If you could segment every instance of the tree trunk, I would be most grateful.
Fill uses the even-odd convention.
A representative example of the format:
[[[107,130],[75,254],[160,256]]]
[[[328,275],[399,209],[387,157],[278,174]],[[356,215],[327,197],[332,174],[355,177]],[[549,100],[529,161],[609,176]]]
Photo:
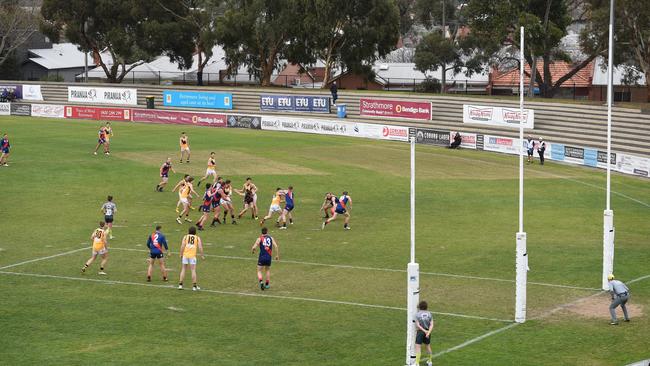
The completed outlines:
[[[552,98],[555,93],[555,90],[553,90],[552,79],[552,75],[550,69],[550,63],[551,63],[549,55],[544,55],[542,59],[543,59],[543,81],[542,85],[541,92],[543,98]]]
[[[646,101],[649,102],[650,102],[650,69],[649,71],[645,73],[647,90]]]
[[[537,60],[534,54],[531,54],[532,61],[530,77],[529,91],[528,95],[531,99],[534,95],[534,91],[536,80],[537,71],[536,68]]]
[[[263,87],[267,87],[271,86],[271,78],[274,66],[273,62],[269,62],[268,60],[264,60],[261,69],[261,77],[260,79],[262,88]]]
[[[324,89],[328,88],[328,84],[331,78],[331,75],[330,75],[332,67],[332,63],[331,50],[327,50],[327,56],[325,62],[324,76],[321,88]]]
[[[201,50],[199,48],[198,53],[198,57],[197,76],[197,85],[199,86],[203,86],[203,55]]]
[[[447,40],[446,39],[446,21],[445,6],[446,0],[442,0],[442,31],[443,39]],[[441,84],[441,89],[440,93],[443,94],[445,93],[446,85],[446,64],[442,63]]]

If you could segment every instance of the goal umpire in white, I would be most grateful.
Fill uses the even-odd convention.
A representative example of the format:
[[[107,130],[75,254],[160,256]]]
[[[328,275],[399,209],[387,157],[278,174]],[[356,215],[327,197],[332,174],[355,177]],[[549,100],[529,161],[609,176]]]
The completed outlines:
[[[627,309],[626,304],[629,299],[630,293],[628,288],[622,281],[616,280],[614,275],[610,274],[608,277],[609,287],[609,291],[611,295],[612,301],[609,307],[611,318],[610,325],[618,325],[616,314],[616,308],[620,305],[623,311],[625,321],[628,322],[630,321]]]

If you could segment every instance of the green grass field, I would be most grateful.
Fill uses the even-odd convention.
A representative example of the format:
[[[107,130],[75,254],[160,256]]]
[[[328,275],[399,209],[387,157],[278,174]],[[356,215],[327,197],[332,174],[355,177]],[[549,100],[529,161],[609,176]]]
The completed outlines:
[[[257,365],[399,365],[404,364],[406,269],[409,253],[409,144],[264,131],[115,123],[111,157],[91,155],[99,122],[0,117],[0,132],[9,132],[13,148],[9,167],[0,170],[0,365]],[[615,327],[608,325],[608,296],[599,292],[602,263],[602,213],[605,197],[603,171],[551,163],[526,167],[525,227],[529,252],[528,322],[513,326],[515,233],[517,229],[517,161],[514,156],[417,146],[417,259],[421,267],[421,298],[429,301],[437,324],[432,340],[437,365],[621,365],[650,357],[650,268],[650,180],[613,174],[612,180],[616,233],[615,271],[619,279],[632,282],[632,322]],[[273,263],[272,289],[260,292],[255,273],[256,257],[249,252],[260,226],[250,218],[201,232],[208,258],[198,264],[200,292],[174,290],[180,264],[176,255],[169,259],[171,283],[163,284],[156,269],[153,283],[146,283],[146,238],[160,221],[174,252],[188,226],[175,223],[176,193],[154,191],[160,165],[168,155],[177,160],[178,134],[183,130],[189,133],[193,155],[191,165],[174,165],[177,172],[169,181],[176,183],[184,173],[202,176],[209,151],[218,151],[218,171],[239,186],[251,175],[259,188],[259,207],[266,212],[275,187],[295,186],[296,196],[295,224],[285,231],[270,230],[280,245],[282,260]],[[103,216],[98,209],[110,193],[118,206],[107,276],[97,276],[97,263],[83,276],[79,270],[90,254],[89,236]],[[348,190],[354,201],[350,231],[343,231],[341,220],[321,231],[319,210],[324,192]],[[490,332],[495,333],[478,341],[466,343]],[[573,306],[560,306],[585,298]]]

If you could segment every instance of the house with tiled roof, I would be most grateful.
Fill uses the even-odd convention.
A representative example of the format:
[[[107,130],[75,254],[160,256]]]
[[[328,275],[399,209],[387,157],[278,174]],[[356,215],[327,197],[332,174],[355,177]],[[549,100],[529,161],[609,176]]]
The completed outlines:
[[[643,72],[635,68],[632,68],[637,78],[636,80],[626,80],[626,71],[623,66],[614,67],[613,82],[613,96],[615,102],[631,102],[642,103],[650,101],[650,94],[647,85],[647,81]],[[608,73],[606,60],[599,56],[595,61],[594,71],[592,81],[589,98],[590,100],[606,102],[607,98],[607,81]]]
[[[590,94],[594,69],[594,62],[590,62],[588,65],[579,71],[561,85],[560,89],[555,95],[555,97],[581,99],[587,99]],[[520,81],[519,68],[515,68],[504,72],[494,69],[490,75],[489,90],[489,95],[507,95],[518,94]],[[551,79],[553,83],[573,69],[574,65],[564,62],[559,61],[550,64]],[[525,92],[528,90],[531,76],[530,67],[527,63],[524,70],[524,84]],[[539,81],[543,76],[543,64],[540,60],[537,64],[537,77]],[[535,85],[535,93],[539,93],[538,89]]]

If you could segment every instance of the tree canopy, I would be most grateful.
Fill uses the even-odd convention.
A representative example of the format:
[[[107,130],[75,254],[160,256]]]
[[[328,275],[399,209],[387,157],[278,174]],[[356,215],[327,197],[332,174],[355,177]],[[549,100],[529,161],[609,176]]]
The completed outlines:
[[[119,83],[133,68],[163,53],[167,54],[182,67],[192,63],[192,50],[185,47],[183,37],[176,37],[181,31],[179,23],[174,21],[172,15],[154,3],[144,2],[136,0],[43,0],[41,12],[45,22],[43,30],[55,43],[62,35],[69,41],[78,45],[81,50],[91,52],[105,73],[109,82]],[[178,1],[166,0],[168,7],[179,7]],[[100,57],[103,52],[109,53],[111,60],[107,62]]]
[[[384,56],[396,48],[399,37],[399,28],[400,20],[399,10],[395,2],[391,0],[308,0],[304,9],[302,27],[298,27],[299,33],[291,40],[288,55],[289,61],[311,64],[321,59],[325,66],[323,88],[328,84],[331,72],[334,66],[339,65],[344,70],[372,77],[370,66],[375,60]]]

